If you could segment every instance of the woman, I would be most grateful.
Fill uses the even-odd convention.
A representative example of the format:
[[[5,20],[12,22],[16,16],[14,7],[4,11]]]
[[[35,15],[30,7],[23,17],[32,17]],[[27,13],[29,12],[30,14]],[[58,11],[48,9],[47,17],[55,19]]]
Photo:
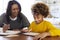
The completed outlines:
[[[9,1],[8,6],[6,12],[6,14],[1,15],[0,26],[3,26],[4,33],[7,29],[16,30],[21,30],[24,28],[29,26],[29,22],[25,16],[21,13],[21,8],[20,4],[16,1]],[[23,30],[23,31],[24,31],[25,30]]]

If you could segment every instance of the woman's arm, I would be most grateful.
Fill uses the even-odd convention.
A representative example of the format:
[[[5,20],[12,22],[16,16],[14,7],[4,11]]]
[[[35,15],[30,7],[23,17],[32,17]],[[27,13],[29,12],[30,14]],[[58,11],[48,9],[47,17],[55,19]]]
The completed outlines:
[[[30,24],[26,16],[22,14],[21,17],[22,15],[22,30],[20,31],[24,32],[27,32],[28,30],[28,28]]]

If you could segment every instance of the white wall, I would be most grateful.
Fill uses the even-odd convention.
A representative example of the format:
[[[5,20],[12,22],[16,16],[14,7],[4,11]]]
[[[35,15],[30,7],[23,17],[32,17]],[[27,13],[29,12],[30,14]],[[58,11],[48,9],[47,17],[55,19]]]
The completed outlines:
[[[30,22],[30,24],[33,20],[33,17],[31,11],[31,7],[34,2],[34,0],[18,0],[16,1],[19,1],[20,5],[21,3],[22,11],[22,12],[25,16],[26,14],[26,16]]]

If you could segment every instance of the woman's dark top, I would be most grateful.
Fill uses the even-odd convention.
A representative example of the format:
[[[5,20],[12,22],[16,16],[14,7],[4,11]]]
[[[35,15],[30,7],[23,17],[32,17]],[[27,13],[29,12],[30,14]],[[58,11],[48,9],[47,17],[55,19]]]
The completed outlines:
[[[10,23],[10,29],[13,29],[11,30],[16,29],[21,29],[25,27],[29,27],[30,24],[26,17],[22,14],[21,15],[21,19],[17,17],[17,20],[12,21],[14,20],[10,20],[9,25]],[[3,26],[5,22],[6,25],[7,22],[6,13],[5,13],[1,15],[0,18],[0,26]]]

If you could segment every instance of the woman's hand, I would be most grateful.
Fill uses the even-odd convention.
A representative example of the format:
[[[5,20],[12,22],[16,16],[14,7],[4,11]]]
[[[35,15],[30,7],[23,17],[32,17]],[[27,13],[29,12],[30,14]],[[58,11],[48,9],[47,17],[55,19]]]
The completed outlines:
[[[26,27],[22,29],[21,32],[28,32],[28,28]]]
[[[20,31],[23,32],[31,32],[32,29],[29,30],[28,28],[24,28]]]
[[[40,34],[34,37],[34,40],[38,40],[39,39],[40,40],[48,36],[50,36],[50,33],[46,32],[41,34]]]
[[[28,32],[28,29],[22,29],[21,32],[26,33],[24,32]]]
[[[4,24],[3,28],[3,32],[6,32],[6,30],[10,29],[10,24]]]

